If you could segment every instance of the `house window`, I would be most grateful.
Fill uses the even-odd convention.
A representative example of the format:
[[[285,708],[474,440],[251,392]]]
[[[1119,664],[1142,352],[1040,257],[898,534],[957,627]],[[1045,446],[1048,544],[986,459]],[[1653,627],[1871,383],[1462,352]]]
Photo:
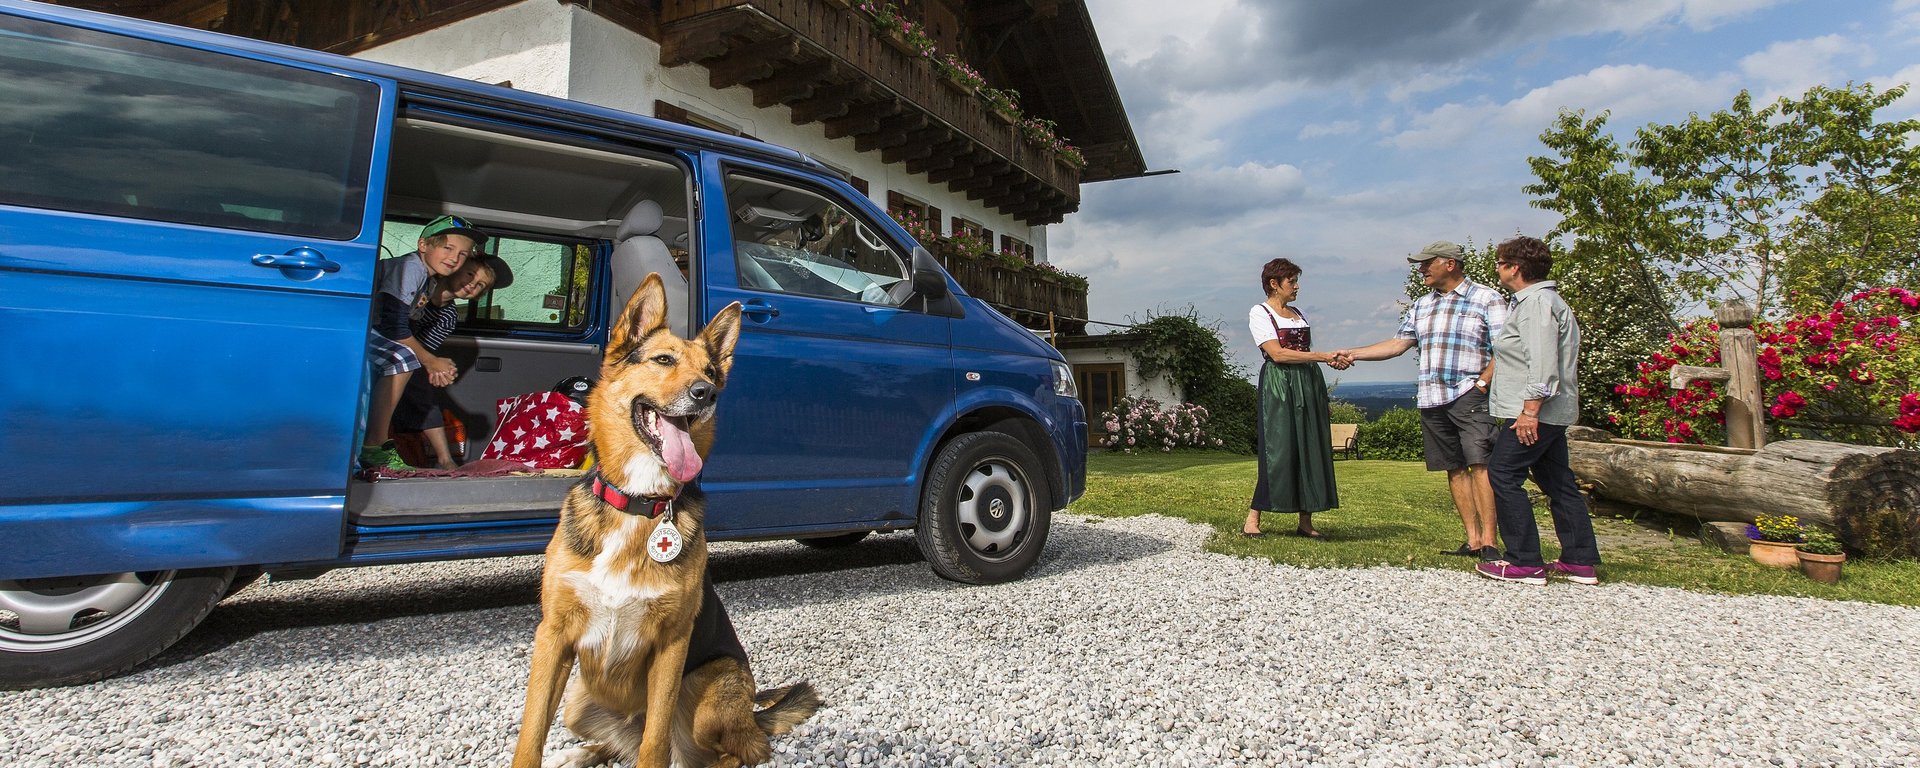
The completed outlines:
[[[1074,365],[1075,376],[1085,411],[1089,417],[1088,432],[1090,445],[1097,447],[1107,435],[1100,414],[1113,409],[1118,400],[1125,396],[1123,364]]]
[[[939,235],[941,210],[927,203],[895,191],[889,191],[887,195],[887,212],[900,222],[915,221],[924,222],[934,235]],[[932,243],[925,243],[929,248]]]
[[[1034,263],[1035,259],[1034,252],[1032,245],[1018,238],[1003,234],[1000,238],[999,250],[1008,253],[1012,253],[1021,257],[1029,264]]]

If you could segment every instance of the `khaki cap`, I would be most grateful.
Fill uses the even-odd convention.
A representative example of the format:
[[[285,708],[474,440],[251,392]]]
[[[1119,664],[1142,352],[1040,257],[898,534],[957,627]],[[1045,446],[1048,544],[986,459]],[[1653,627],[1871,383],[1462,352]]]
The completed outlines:
[[[1438,240],[1424,247],[1420,252],[1407,257],[1408,263],[1421,263],[1436,258],[1446,258],[1464,261],[1464,247],[1450,241]]]

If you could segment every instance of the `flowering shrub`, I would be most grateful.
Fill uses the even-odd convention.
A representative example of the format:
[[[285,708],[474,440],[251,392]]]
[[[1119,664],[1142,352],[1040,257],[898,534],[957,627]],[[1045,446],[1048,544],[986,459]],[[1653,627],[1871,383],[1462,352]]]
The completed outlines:
[[[1100,414],[1099,419],[1107,434],[1102,445],[1110,450],[1131,454],[1137,450],[1154,450],[1169,452],[1178,447],[1221,448],[1224,442],[1207,434],[1205,426],[1209,413],[1204,407],[1191,403],[1182,403],[1163,411],[1159,402],[1148,397],[1134,398],[1121,398],[1113,408]]]
[[[1748,535],[1750,539],[1772,542],[1787,543],[1798,543],[1803,539],[1804,529],[1796,516],[1784,515],[1756,515],[1755,523],[1748,525]]]
[[[1799,544],[1798,549],[1809,554],[1828,555],[1838,555],[1843,553],[1844,549],[1841,543],[1833,534],[1817,529],[1812,529],[1805,532],[1803,541]]]
[[[1021,111],[1018,105],[1019,96],[1018,92],[1010,89],[982,88],[977,93],[994,110],[1004,114],[1016,117],[1020,116]]]
[[[1906,435],[1920,434],[1920,295],[1902,288],[1877,288],[1856,293],[1825,311],[1792,317],[1778,323],[1758,322],[1754,326],[1762,401],[1775,434],[1792,437],[1816,428],[1822,437],[1860,442],[1876,442],[1875,425],[1891,426]],[[1638,366],[1637,380],[1614,388],[1624,405],[1608,415],[1613,426],[1626,436],[1715,445],[1724,441],[1723,391],[1712,382],[1695,382],[1684,391],[1672,390],[1667,383],[1674,365],[1720,366],[1716,323],[1699,320],[1670,337],[1668,349]]]

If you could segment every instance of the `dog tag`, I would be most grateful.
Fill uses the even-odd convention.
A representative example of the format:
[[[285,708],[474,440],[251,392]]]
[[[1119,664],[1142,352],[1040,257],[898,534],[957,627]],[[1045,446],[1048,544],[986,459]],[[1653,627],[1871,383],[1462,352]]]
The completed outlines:
[[[654,560],[663,564],[674,560],[683,549],[684,543],[682,535],[673,524],[673,516],[670,506],[654,530],[649,540],[648,554]]]

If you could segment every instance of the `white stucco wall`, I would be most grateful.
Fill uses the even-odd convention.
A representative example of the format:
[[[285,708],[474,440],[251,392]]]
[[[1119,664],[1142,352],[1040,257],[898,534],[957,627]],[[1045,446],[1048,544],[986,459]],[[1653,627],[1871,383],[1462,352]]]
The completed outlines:
[[[1149,378],[1141,376],[1139,363],[1123,350],[1116,348],[1076,348],[1062,351],[1070,365],[1124,364],[1125,395],[1129,397],[1151,397],[1166,406],[1182,402],[1185,398],[1177,386],[1163,374]]]
[[[718,91],[711,88],[704,66],[661,67],[659,44],[576,5],[564,5],[547,0],[529,0],[356,54],[363,58],[492,83],[509,81],[518,89],[567,98],[651,116],[656,99],[737,128],[760,139],[804,152],[831,166],[868,180],[872,197],[883,204],[890,189],[941,208],[944,217],[960,216],[1025,240],[1035,248],[1036,259],[1046,261],[1046,226],[1033,227],[927,181],[925,174],[909,175],[902,164],[884,165],[878,152],[856,152],[853,138],[826,140],[821,123],[793,126],[787,106],[754,107],[750,89],[743,85]]]

